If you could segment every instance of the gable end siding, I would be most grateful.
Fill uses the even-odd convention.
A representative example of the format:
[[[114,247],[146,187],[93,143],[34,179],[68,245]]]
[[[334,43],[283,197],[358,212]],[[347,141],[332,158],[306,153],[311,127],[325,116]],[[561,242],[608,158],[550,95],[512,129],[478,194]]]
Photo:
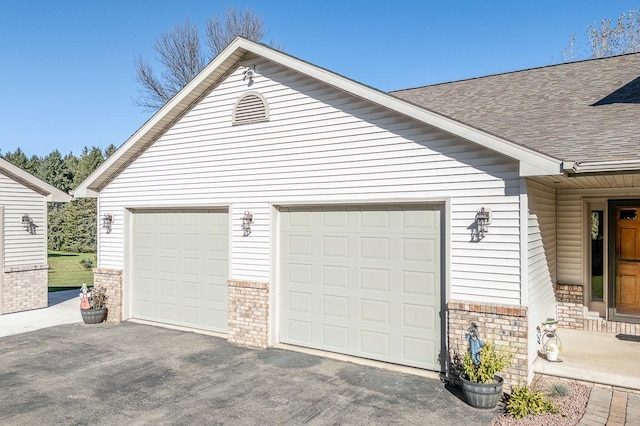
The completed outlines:
[[[124,264],[123,216],[127,207],[231,205],[231,279],[269,282],[272,278],[271,205],[341,203],[362,203],[385,200],[451,200],[450,241],[445,242],[450,254],[450,270],[445,272],[451,284],[450,298],[520,304],[520,270],[519,189],[518,166],[516,162],[328,86],[278,65],[256,58],[249,58],[247,64],[255,64],[258,74],[250,89],[269,99],[269,122],[232,126],[232,112],[238,97],[248,89],[240,66],[177,122],[100,193],[99,211],[115,214],[112,233],[100,233],[99,267],[121,269]],[[471,242],[471,230],[476,212],[480,207],[491,208],[495,214],[488,236],[479,243]],[[250,237],[242,237],[241,217],[246,209],[254,214]]]
[[[46,254],[46,239],[47,227],[46,204],[44,196],[35,192],[31,189],[0,173],[0,203],[4,208],[3,226],[4,230],[4,267],[8,268],[29,265],[42,265],[47,263]],[[29,234],[23,227],[21,220],[23,214],[28,214],[37,226],[36,234]]]

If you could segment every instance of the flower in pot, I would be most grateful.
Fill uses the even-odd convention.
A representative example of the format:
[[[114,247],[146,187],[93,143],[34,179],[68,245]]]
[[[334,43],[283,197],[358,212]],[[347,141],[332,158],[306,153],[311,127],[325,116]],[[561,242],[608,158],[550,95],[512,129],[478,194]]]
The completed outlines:
[[[106,303],[108,296],[104,287],[100,286],[95,286],[90,289],[83,283],[80,295],[81,301],[80,308],[82,317],[85,324],[95,324],[103,322],[106,318],[107,312]]]
[[[479,339],[476,325],[473,322],[466,336],[470,343],[470,349],[465,355],[463,362],[463,372],[461,378],[463,393],[468,403],[476,408],[495,408],[502,392],[503,378],[496,374],[510,366],[513,359],[513,353],[505,348],[498,348],[493,340],[485,342]]]
[[[557,345],[552,343],[552,344],[547,345],[546,350],[546,356],[547,360],[551,362],[555,362],[558,361],[558,357],[560,349]]]

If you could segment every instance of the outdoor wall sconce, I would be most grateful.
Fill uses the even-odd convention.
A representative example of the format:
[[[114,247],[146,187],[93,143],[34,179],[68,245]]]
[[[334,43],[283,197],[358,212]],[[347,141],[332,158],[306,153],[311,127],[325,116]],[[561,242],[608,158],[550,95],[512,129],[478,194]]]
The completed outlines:
[[[242,218],[242,222],[243,236],[246,237],[251,234],[251,225],[253,221],[253,216],[249,211],[245,211],[243,216]]]
[[[110,213],[105,213],[101,219],[102,223],[102,228],[106,229],[106,233],[110,233],[112,229],[113,217]]]
[[[25,230],[31,234],[36,234],[37,226],[33,221],[28,214],[23,214],[25,215],[22,215],[21,223]]]
[[[475,240],[479,241],[484,238],[485,235],[488,231],[488,226],[491,222],[491,210],[481,207],[477,212],[475,218],[476,223],[475,230]]]
[[[244,74],[243,81],[248,80],[249,80],[249,83],[252,83],[255,76],[255,65],[250,65],[252,66],[248,66],[243,73]]]

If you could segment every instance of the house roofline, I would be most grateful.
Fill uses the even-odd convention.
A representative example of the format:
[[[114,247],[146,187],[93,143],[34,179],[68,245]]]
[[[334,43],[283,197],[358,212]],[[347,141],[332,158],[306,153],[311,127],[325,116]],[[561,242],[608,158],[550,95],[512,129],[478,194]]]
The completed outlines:
[[[58,189],[46,182],[36,177],[24,170],[1,158],[0,159],[0,169],[2,173],[23,184],[38,193],[44,196],[47,202],[69,202],[72,200],[72,196]]]
[[[221,52],[189,83],[160,109],[141,127],[113,154],[75,189],[71,193],[76,197],[96,197],[98,192],[143,151],[157,139],[228,74],[249,52],[309,76],[358,97],[392,110],[426,124],[519,161],[521,176],[532,176],[561,174],[561,161],[459,122],[370,87],[261,44],[238,37]]]

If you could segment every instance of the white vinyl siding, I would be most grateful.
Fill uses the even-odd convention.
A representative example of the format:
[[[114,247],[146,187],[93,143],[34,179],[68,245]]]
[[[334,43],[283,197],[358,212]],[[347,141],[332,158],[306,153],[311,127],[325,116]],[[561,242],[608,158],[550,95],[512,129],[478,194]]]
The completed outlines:
[[[527,179],[527,193],[528,205],[527,224],[528,230],[527,249],[528,273],[527,282],[528,288],[529,324],[529,359],[534,360],[537,356],[537,345],[536,326],[548,318],[556,317],[556,305],[554,288],[556,269],[556,189]]]
[[[46,253],[47,223],[46,204],[44,196],[3,174],[0,174],[0,203],[4,210],[3,224],[4,228],[4,268],[32,265],[42,265],[47,263]],[[37,227],[35,234],[31,234],[25,230],[22,224],[22,218],[23,214],[28,214]]]
[[[100,214],[108,212],[114,215],[113,232],[99,234],[99,266],[120,269],[124,266],[123,214],[127,207],[230,205],[232,249],[231,258],[231,278],[261,281],[271,281],[270,206],[303,203],[361,203],[413,199],[425,201],[450,201],[450,263],[450,298],[513,304],[520,304],[520,248],[518,163],[514,161],[335,89],[278,65],[256,58],[249,58],[244,65],[255,64],[257,75],[250,88],[242,80],[244,67],[240,66],[187,113],[101,191],[99,201]],[[232,126],[233,107],[239,96],[248,91],[259,92],[269,104],[270,122]],[[477,210],[482,207],[493,209],[493,220],[486,237],[479,243],[471,241],[471,227]],[[245,210],[251,210],[255,220],[250,237],[243,237],[240,218]]]
[[[634,198],[640,198],[640,188],[623,187],[625,188],[606,187],[604,188],[558,190],[558,211],[557,282],[563,284],[584,284],[586,255],[584,245],[584,239],[587,228],[583,200],[600,200]]]

